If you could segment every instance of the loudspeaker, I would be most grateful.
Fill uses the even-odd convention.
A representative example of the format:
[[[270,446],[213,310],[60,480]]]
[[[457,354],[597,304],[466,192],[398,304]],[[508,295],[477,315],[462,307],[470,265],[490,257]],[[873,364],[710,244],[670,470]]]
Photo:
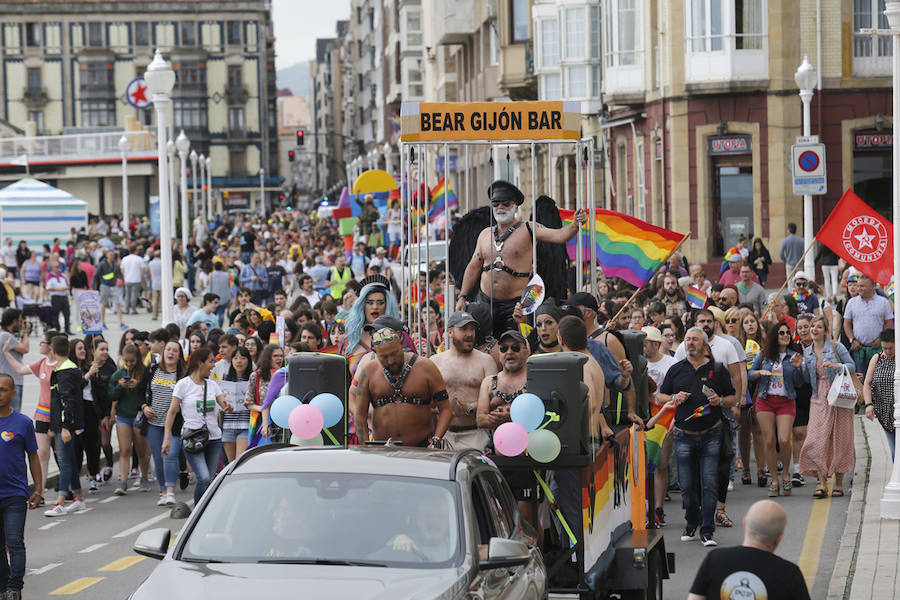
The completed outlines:
[[[633,366],[632,378],[635,394],[635,409],[638,415],[645,420],[650,417],[648,373],[647,367],[648,361],[643,355],[643,346],[647,335],[641,330],[622,330],[617,332],[626,352],[626,356]]]
[[[306,403],[320,393],[332,393],[340,399],[344,407],[344,417],[328,430],[340,446],[346,444],[348,432],[347,406],[348,386],[348,370],[346,357],[338,355],[310,352],[300,352],[288,356],[286,360],[288,369],[288,393]],[[323,440],[326,445],[335,444],[323,430]]]
[[[543,400],[546,410],[557,413],[561,417],[559,421],[552,422],[545,428],[557,434],[562,444],[560,456],[589,455],[590,440],[589,392],[587,387],[583,382],[583,367],[589,358],[584,354],[572,352],[560,352],[530,356],[527,362],[527,391],[536,395]]]

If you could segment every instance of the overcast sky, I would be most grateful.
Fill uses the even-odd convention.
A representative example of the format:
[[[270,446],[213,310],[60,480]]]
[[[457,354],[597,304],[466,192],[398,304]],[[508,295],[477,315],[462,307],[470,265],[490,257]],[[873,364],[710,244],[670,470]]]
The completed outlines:
[[[348,19],[350,14],[350,0],[273,0],[273,15],[276,55],[276,68],[281,69],[297,62],[315,58],[315,38],[335,37],[335,25],[337,20]]]

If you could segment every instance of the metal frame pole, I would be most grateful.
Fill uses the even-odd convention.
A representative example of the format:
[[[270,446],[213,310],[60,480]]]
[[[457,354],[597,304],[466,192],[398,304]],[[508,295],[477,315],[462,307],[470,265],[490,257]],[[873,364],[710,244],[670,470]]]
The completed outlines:
[[[589,220],[590,262],[590,275],[591,293],[596,293],[597,289],[597,270],[596,247],[596,225],[595,178],[594,162],[595,148],[593,139],[589,140],[588,185]]]
[[[404,222],[404,216],[405,199],[404,186],[408,193],[409,186],[406,180],[407,168],[407,162],[405,159],[405,143],[399,142],[400,172],[400,221],[400,227],[398,228],[401,232],[400,238],[397,242],[400,261],[400,281],[401,301],[406,289],[406,277],[403,250],[404,246],[403,242]]]
[[[576,236],[576,252],[577,260],[575,278],[576,288],[576,292],[581,291],[584,283],[583,276],[583,265],[584,261],[583,242],[583,234],[580,227]],[[581,177],[581,162],[579,154],[581,147],[581,141],[575,141],[575,159],[576,175],[575,198],[575,211],[577,212],[582,206],[584,200],[580,197]]]
[[[444,197],[444,241],[447,245],[448,251],[445,256],[445,267],[444,271],[445,275],[444,295],[445,299],[444,314],[444,347],[448,349],[448,341],[449,329],[448,325],[450,314],[451,305],[455,304],[453,295],[451,292],[451,284],[449,274],[449,221],[450,219],[449,210],[449,171],[450,158],[449,151],[449,143],[444,143],[444,154],[445,158],[444,165],[445,188]]]
[[[431,292],[428,280],[428,273],[430,269],[430,221],[427,214],[430,210],[430,193],[427,175],[427,154],[422,162],[424,188],[423,199],[424,204],[423,213],[425,215],[424,222],[425,265],[426,275],[425,304],[424,308],[425,312],[425,337],[428,342],[426,345],[426,356],[431,356],[429,334],[430,336],[430,316],[429,305],[431,297]],[[424,154],[425,147],[422,148]]]
[[[470,194],[469,190],[470,186],[470,165],[469,144],[465,144],[465,210],[467,214],[470,210]]]
[[[536,171],[535,142],[531,142],[530,148],[531,152],[531,181],[532,203],[532,260],[533,264],[532,273],[533,276],[537,274],[537,246],[536,233],[537,229],[536,212]]]

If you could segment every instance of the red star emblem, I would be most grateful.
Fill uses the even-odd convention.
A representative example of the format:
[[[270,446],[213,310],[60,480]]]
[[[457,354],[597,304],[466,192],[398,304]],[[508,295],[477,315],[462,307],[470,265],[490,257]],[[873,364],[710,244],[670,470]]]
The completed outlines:
[[[145,93],[147,89],[147,87],[139,83],[138,83],[135,91],[131,95],[135,103],[144,103],[148,102],[148,100]]]

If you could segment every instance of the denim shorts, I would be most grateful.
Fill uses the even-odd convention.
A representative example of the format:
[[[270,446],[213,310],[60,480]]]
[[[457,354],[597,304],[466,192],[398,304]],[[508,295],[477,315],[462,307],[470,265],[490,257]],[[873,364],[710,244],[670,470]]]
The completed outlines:
[[[117,414],[116,417],[116,425],[119,426],[134,427],[134,417],[130,418],[121,416]]]
[[[248,439],[248,429],[222,429],[222,443],[231,443],[235,442],[239,438],[244,439]]]

